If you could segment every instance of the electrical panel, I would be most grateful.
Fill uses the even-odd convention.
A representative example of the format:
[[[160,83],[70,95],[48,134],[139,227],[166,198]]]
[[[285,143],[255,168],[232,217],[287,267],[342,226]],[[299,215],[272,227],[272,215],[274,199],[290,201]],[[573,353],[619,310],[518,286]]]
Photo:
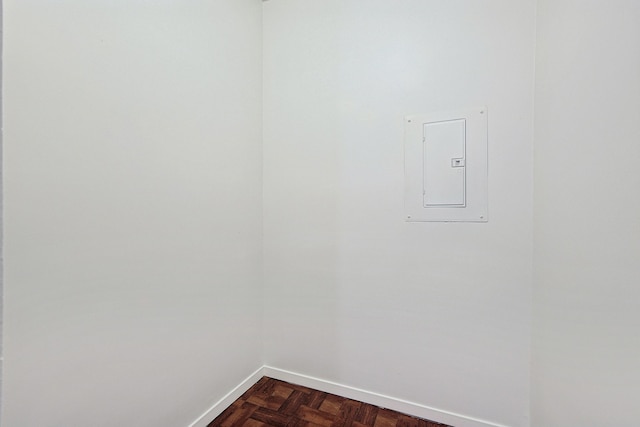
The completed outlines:
[[[487,204],[488,187],[487,134],[488,112],[486,106],[462,111],[413,115],[405,118],[405,219],[410,222],[431,221],[450,222],[484,222],[488,221]]]

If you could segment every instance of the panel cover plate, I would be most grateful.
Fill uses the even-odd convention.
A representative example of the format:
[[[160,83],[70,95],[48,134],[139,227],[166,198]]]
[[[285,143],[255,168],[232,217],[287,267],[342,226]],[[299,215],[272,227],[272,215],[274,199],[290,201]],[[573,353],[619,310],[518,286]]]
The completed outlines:
[[[409,222],[435,221],[440,222],[488,222],[488,158],[487,154],[488,138],[488,111],[487,106],[459,111],[412,115],[405,117],[405,220]],[[438,141],[435,145],[429,146],[430,137]]]

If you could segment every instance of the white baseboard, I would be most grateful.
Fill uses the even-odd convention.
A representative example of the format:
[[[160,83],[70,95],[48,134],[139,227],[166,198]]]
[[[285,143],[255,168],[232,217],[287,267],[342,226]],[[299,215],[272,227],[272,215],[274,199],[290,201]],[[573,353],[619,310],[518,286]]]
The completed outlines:
[[[262,377],[265,376],[299,385],[334,394],[422,418],[457,427],[507,427],[507,426],[439,409],[365,390],[277,368],[264,366],[258,369],[222,398],[214,404],[188,427],[205,427],[218,416]]]
[[[261,367],[250,375],[237,386],[209,408],[209,409],[188,426],[190,427],[205,427],[219,415],[252,386],[257,382],[258,382],[263,375],[264,367]]]
[[[422,418],[458,427],[508,427],[503,425],[431,407],[352,387],[272,367],[263,366],[263,375],[269,377],[345,397]]]

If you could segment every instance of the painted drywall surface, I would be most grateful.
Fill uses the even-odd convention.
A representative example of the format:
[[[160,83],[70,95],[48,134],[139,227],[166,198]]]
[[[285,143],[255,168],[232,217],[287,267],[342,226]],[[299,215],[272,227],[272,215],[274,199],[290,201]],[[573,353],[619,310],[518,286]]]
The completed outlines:
[[[2,132],[0,132],[0,415],[2,411],[2,387],[3,353],[2,345],[3,341],[3,314],[4,302],[3,297],[4,282],[3,265],[4,267],[3,247],[2,243],[3,239],[3,214],[4,210],[2,206],[2,153],[2,141],[3,139]],[[2,87],[0,87],[0,128],[3,128],[2,109]],[[1,68],[2,58],[2,46],[0,46],[0,86],[2,86],[3,76]],[[1,1],[0,4],[0,35],[1,37],[3,25],[2,10],[3,9]]]
[[[85,0],[42,1],[7,0],[5,5],[5,253],[6,259],[5,372],[2,426],[186,426],[261,364],[260,296],[261,218],[261,2],[254,0],[195,1]]]
[[[532,390],[532,425],[548,427],[584,426],[610,426],[629,427],[638,425],[640,386],[640,289],[637,284],[640,273],[640,201],[637,196],[640,185],[640,129],[638,122],[640,109],[640,3],[633,1],[596,2],[592,1],[543,0],[538,2],[535,146],[535,273]]]
[[[322,1],[276,0],[264,4],[264,256],[266,313],[265,362],[272,366],[511,426],[528,426],[532,257],[532,162],[535,1],[367,1]],[[489,106],[489,222],[485,224],[409,223],[403,222],[403,115],[452,110],[483,105]]]

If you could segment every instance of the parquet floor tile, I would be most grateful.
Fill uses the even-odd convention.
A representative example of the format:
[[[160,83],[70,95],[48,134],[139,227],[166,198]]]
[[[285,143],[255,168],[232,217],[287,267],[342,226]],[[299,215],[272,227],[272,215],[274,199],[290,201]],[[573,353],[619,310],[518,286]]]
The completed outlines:
[[[328,393],[266,377],[263,377],[211,423],[207,427],[452,427],[422,419]]]

